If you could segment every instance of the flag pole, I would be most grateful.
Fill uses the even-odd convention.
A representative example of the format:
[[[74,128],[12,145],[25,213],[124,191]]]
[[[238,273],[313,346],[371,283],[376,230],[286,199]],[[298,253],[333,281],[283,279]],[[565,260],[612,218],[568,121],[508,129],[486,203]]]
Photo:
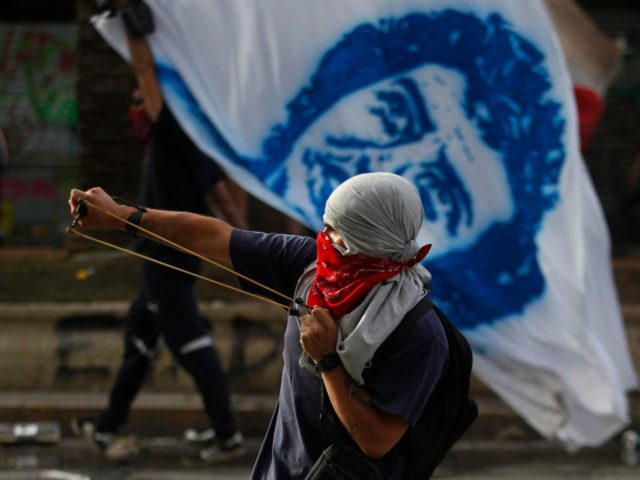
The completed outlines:
[[[156,121],[163,106],[163,99],[156,75],[152,52],[145,38],[144,32],[133,32],[129,22],[124,21],[125,29],[131,60],[131,65],[137,81],[138,85],[142,91],[144,100],[143,105],[146,112],[152,123]],[[133,15],[134,3],[129,0],[118,0],[118,9],[124,15],[129,14]]]

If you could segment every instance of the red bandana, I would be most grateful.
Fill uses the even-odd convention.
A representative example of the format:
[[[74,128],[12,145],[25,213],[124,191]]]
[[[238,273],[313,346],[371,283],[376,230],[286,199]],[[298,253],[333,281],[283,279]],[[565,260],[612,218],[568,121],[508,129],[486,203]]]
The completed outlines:
[[[308,295],[307,304],[312,307],[319,307],[328,308],[335,318],[339,318],[350,310],[372,287],[414,265],[423,260],[431,248],[430,244],[422,247],[414,258],[408,262],[402,263],[388,259],[382,259],[357,255],[343,255],[335,249],[325,232],[320,232],[317,237],[317,271]]]

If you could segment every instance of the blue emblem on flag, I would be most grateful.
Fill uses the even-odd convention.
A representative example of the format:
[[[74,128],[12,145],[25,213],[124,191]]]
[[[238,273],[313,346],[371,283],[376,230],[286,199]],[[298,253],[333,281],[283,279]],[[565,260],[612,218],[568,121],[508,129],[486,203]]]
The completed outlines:
[[[565,156],[563,139],[565,125],[560,102],[550,98],[551,84],[543,55],[535,45],[511,29],[498,13],[482,19],[472,14],[448,10],[430,14],[416,13],[354,28],[323,55],[311,79],[287,105],[288,118],[270,130],[257,157],[233,150],[201,111],[175,70],[159,64],[158,71],[163,87],[180,96],[215,145],[228,159],[250,171],[309,225],[319,229],[326,198],[337,185],[353,175],[371,171],[390,171],[404,176],[417,186],[425,208],[425,236],[437,246],[426,265],[434,276],[432,295],[459,327],[472,328],[518,313],[543,294],[546,284],[537,261],[536,239],[545,213],[558,201],[558,178]]]

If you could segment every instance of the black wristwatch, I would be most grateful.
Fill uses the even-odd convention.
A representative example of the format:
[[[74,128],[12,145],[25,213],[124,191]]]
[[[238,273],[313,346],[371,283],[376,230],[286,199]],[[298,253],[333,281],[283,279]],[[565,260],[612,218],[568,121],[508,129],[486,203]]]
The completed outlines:
[[[341,365],[341,360],[337,352],[332,352],[325,355],[315,364],[315,368],[316,372],[320,373],[332,370],[336,368]]]
[[[140,225],[142,216],[147,211],[144,207],[140,207],[136,206],[138,209],[134,212],[128,217],[127,221],[130,222],[125,224],[125,230],[128,235],[132,237],[137,237],[138,233],[138,229],[133,226],[129,223],[139,226]]]
[[[120,197],[112,196],[113,200],[120,205],[124,205],[133,207],[137,210],[131,214],[127,219],[127,221],[137,226],[140,226],[142,215],[147,212],[146,208],[129,201]],[[128,223],[125,223],[125,231],[129,236],[133,237],[137,237],[138,233],[138,228],[133,226]]]

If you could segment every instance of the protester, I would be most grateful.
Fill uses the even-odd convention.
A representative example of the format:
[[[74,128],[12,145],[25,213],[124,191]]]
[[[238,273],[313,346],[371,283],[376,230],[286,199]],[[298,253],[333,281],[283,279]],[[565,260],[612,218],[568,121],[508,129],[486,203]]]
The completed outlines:
[[[203,460],[212,463],[240,455],[244,452],[242,435],[237,431],[232,414],[227,383],[211,338],[207,321],[199,313],[193,288],[195,281],[194,277],[165,268],[151,262],[143,263],[140,289],[125,320],[125,344],[123,360],[110,394],[108,407],[96,417],[75,418],[72,425],[75,432],[85,438],[94,449],[104,453],[107,458],[117,459],[137,453],[135,446],[124,448],[116,440],[116,434],[127,421],[131,404],[142,387],[157,354],[158,342],[161,336],[175,358],[194,380],[202,398],[211,428],[197,435],[189,431],[191,437],[204,443],[199,453]],[[135,135],[148,146],[144,167],[141,203],[148,207],[179,210],[204,214],[208,214],[207,197],[226,177],[218,166],[198,149],[183,131],[167,107],[163,106],[155,122],[150,121],[144,109],[142,91],[136,90],[133,95],[129,113]],[[194,257],[148,240],[144,240],[136,247],[141,253],[193,272],[200,272],[202,262]],[[223,209],[228,215],[231,223],[241,226],[247,225],[232,204],[227,202]]]
[[[268,234],[236,229],[221,220],[182,212],[149,210],[140,217],[142,227],[205,256],[232,263],[236,271],[292,298],[302,298],[289,312],[285,334],[284,359],[279,401],[253,470],[252,479],[305,478],[325,449],[333,444],[349,446],[363,453],[385,479],[405,478],[411,434],[429,401],[430,413],[442,417],[431,425],[430,436],[446,443],[437,454],[426,449],[424,456],[437,456],[436,464],[476,416],[473,410],[466,421],[452,426],[462,404],[476,406],[468,397],[470,356],[457,377],[449,374],[456,361],[443,323],[433,308],[420,315],[408,335],[398,338],[395,334],[414,308],[427,296],[430,273],[420,265],[430,246],[419,247],[416,240],[424,214],[419,194],[409,181],[389,173],[374,173],[355,176],[338,187],[328,199],[323,218],[326,228],[314,239],[292,235]],[[69,205],[75,213],[81,198],[89,202],[87,215],[78,222],[84,227],[124,229],[123,222],[101,212],[98,207],[125,219],[136,214],[135,208],[116,204],[103,189],[93,188],[87,191],[71,190]],[[444,383],[454,381],[455,396],[438,394],[436,402],[430,402]],[[241,279],[244,288],[268,296],[274,295]]]

